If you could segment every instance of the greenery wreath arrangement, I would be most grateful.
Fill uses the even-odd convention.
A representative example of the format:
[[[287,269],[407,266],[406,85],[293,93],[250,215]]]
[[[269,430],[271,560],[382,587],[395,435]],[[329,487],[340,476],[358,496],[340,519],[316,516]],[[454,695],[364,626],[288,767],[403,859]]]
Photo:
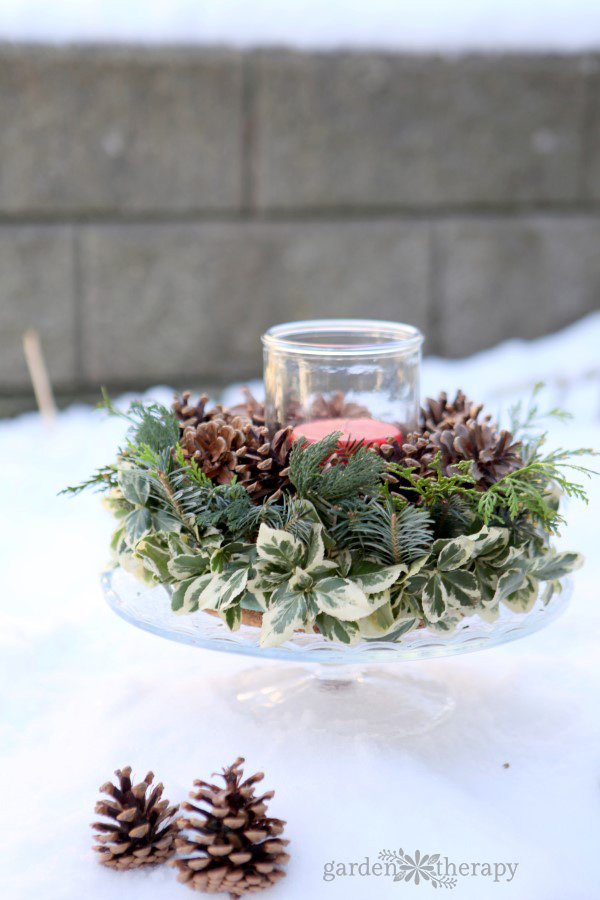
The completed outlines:
[[[234,408],[208,407],[205,395],[194,405],[186,391],[170,410],[158,404],[133,403],[127,413],[118,412],[105,394],[104,407],[130,422],[127,442],[114,461],[68,493],[93,487],[106,493],[105,502],[118,521],[111,543],[116,563],[149,584],[166,584],[175,613],[209,612],[217,615],[234,631],[242,623],[260,626],[262,647],[275,646],[289,639],[295,631],[319,632],[328,640],[349,644],[364,640],[397,641],[419,626],[446,633],[473,614],[493,623],[503,605],[518,613],[528,613],[539,599],[545,604],[561,587],[560,577],[582,565],[580,554],[555,550],[551,541],[562,521],[560,498],[565,495],[587,500],[583,486],[566,475],[569,470],[590,475],[574,458],[591,450],[546,450],[537,403],[511,410],[511,431],[502,430],[460,391],[451,403],[446,394],[425,403],[417,431],[380,446],[341,445],[339,432],[314,443],[292,439],[292,425],[272,433],[266,428],[263,407],[246,391],[246,404]],[[345,411],[343,396],[315,400],[321,417]]]

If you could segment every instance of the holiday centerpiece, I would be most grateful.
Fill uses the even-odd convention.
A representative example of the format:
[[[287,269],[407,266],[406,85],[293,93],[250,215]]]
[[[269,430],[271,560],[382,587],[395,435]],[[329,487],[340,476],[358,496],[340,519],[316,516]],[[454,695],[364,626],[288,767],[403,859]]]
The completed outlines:
[[[546,450],[544,431],[537,431],[537,407],[513,411],[510,430],[504,430],[461,392],[418,403],[421,336],[416,329],[392,323],[339,320],[280,326],[265,335],[265,404],[246,392],[245,403],[230,409],[184,393],[169,409],[157,404],[133,403],[128,413],[119,413],[105,396],[106,409],[129,419],[129,436],[115,460],[74,491],[89,486],[103,490],[117,524],[111,544],[115,563],[149,585],[165,586],[175,613],[219,616],[232,632],[243,624],[259,628],[262,648],[277,646],[301,632],[346,645],[372,641],[401,642],[418,628],[447,635],[472,616],[493,624],[503,608],[525,615],[561,590],[561,578],[582,563],[577,552],[558,552],[551,541],[562,521],[561,495],[586,498],[582,486],[568,477],[566,471],[589,472],[572,458],[585,451]]]

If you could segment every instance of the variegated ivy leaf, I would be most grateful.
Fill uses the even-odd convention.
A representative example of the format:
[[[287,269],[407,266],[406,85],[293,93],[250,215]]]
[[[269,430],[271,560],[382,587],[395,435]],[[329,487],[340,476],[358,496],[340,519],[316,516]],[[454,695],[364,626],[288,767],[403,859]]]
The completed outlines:
[[[315,617],[316,611],[309,609],[309,603],[305,595],[301,592],[280,590],[277,597],[273,597],[271,606],[263,615],[260,643],[261,647],[271,647],[276,646],[291,638],[295,630],[300,630]]]
[[[236,600],[245,590],[248,579],[248,568],[240,568],[231,572],[211,575],[197,599],[199,609],[212,609],[218,611],[223,611],[233,604]]]
[[[402,575],[407,574],[408,570],[406,566],[401,564],[384,567],[379,567],[370,572],[366,572],[358,575],[357,579],[363,591],[367,594],[379,593],[392,587]]]
[[[504,605],[515,612],[524,613],[530,612],[534,605],[538,597],[539,591],[539,582],[534,578],[526,577],[523,583],[522,587],[503,599]]]
[[[256,545],[259,558],[282,568],[292,569],[301,563],[305,553],[305,548],[301,541],[282,529],[274,529],[264,523],[260,524]]]
[[[174,516],[167,511],[163,510],[157,510],[152,516],[153,529],[158,533],[180,533],[183,524]]]
[[[325,553],[325,549],[322,534],[323,529],[321,525],[313,524],[308,541],[305,559],[302,567],[308,572],[319,568],[324,561]]]
[[[555,553],[544,558],[539,558],[533,561],[530,571],[537,579],[544,581],[553,581],[579,568],[583,565],[584,559],[581,554],[570,552],[565,552],[561,553]]]
[[[208,575],[198,577],[192,577],[178,582],[171,592],[171,607],[174,612],[179,613],[191,613],[198,609],[197,599],[212,576]],[[186,595],[189,589],[190,592],[186,601]]]
[[[242,611],[239,603],[230,607],[224,612],[220,613],[221,617],[231,631],[237,631],[241,625]]]
[[[335,564],[339,573],[343,577],[348,576],[352,565],[352,556],[349,550],[345,549],[338,552],[335,557]]]
[[[474,543],[470,537],[465,535],[454,538],[436,540],[432,547],[432,553],[437,557],[436,566],[439,570],[448,571],[460,568],[470,561],[475,552]]]
[[[138,508],[129,513],[126,518],[124,524],[126,539],[132,548],[145,536],[150,533],[152,526],[152,516],[149,510],[145,508]]]
[[[547,582],[545,585],[541,598],[541,599],[545,607],[550,601],[555,593],[561,593],[563,588],[562,583],[559,579],[555,581]]]
[[[149,498],[150,488],[149,479],[145,474],[135,470],[121,467],[118,473],[118,480],[119,486],[126,500],[135,505],[144,506]]]
[[[235,557],[241,557],[241,555],[247,553],[249,562],[249,553],[254,551],[253,545],[245,544],[241,542],[231,542],[221,547],[220,545],[210,554],[210,570],[216,573],[222,572],[229,561]]]
[[[136,546],[136,554],[141,558],[146,569],[160,582],[169,582],[172,578],[168,566],[170,559],[170,552],[164,544],[162,540],[156,537],[151,536],[141,540]]]
[[[397,624],[393,609],[392,604],[389,600],[368,616],[359,620],[358,625],[361,635],[367,638],[376,638],[384,636],[394,629]]]
[[[320,611],[327,613],[337,618],[350,621],[357,620],[366,616],[388,599],[384,592],[376,595],[370,600],[360,586],[354,581],[336,576],[332,576],[318,581],[313,588],[311,594],[314,598]]]
[[[349,645],[354,644],[360,639],[360,635],[357,624],[353,622],[342,621],[325,613],[320,613],[316,618],[316,624],[321,634],[329,640],[343,643]]]
[[[502,602],[513,593],[518,590],[524,585],[526,578],[526,574],[522,567],[514,567],[504,572],[498,580],[494,600],[495,604]]]
[[[477,606],[480,599],[480,594],[477,579],[473,573],[463,570],[455,570],[439,573],[444,585],[446,592],[447,605],[455,608],[472,609]]]
[[[474,564],[474,572],[477,580],[481,603],[485,607],[495,605],[495,597],[499,575],[498,571],[487,562],[476,560]]]
[[[476,556],[490,555],[498,552],[504,548],[508,544],[510,533],[508,528],[492,526],[484,526],[478,533],[468,536],[473,543],[474,550],[473,555]]]
[[[169,560],[167,567],[170,575],[177,580],[183,580],[191,577],[205,574],[209,569],[209,559],[205,553],[200,552],[198,553],[189,553],[179,554]]]
[[[388,633],[380,638],[379,639],[391,642],[395,642],[418,627],[420,620],[417,616],[398,619],[395,627],[391,629]]]
[[[433,623],[439,621],[445,615],[447,608],[447,593],[442,579],[439,573],[436,571],[426,580],[422,590],[421,599],[424,613],[429,623]]]

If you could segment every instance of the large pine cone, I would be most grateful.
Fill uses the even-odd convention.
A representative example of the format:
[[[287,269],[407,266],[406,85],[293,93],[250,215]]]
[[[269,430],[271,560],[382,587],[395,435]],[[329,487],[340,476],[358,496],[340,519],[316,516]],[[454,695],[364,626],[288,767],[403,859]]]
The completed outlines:
[[[172,820],[179,806],[169,806],[168,800],[161,800],[163,785],[158,783],[147,796],[146,792],[155,777],[150,771],[141,783],[134,786],[131,780],[131,766],[116,770],[115,774],[119,780],[119,788],[109,781],[99,789],[111,798],[97,802],[95,812],[106,817],[111,821],[93,823],[91,827],[97,832],[95,838],[98,843],[93,847],[100,855],[100,862],[104,865],[118,869],[127,869],[162,863],[173,854],[179,826]]]
[[[183,803],[183,808],[190,812],[192,816],[179,819],[179,826],[189,834],[178,837],[176,844],[179,857],[170,864],[178,869],[178,880],[191,888],[209,893],[229,893],[231,898],[258,891],[278,882],[286,874],[281,867],[289,858],[284,848],[290,842],[281,838],[285,821],[265,816],[267,800],[273,798],[274,792],[267,792],[258,798],[254,796],[255,784],[263,779],[263,774],[259,773],[243,781],[242,758],[238,758],[230,767],[223,770],[224,788],[198,780],[194,782],[197,789],[190,794],[195,803]]]
[[[477,419],[483,407],[483,403],[473,404],[460,389],[452,402],[448,402],[447,392],[441,392],[437,399],[427,398],[424,406],[421,410],[420,430],[432,432],[452,428],[459,423]]]
[[[191,391],[184,391],[180,398],[178,394],[174,394],[174,400],[172,408],[179,422],[181,432],[191,426],[196,427],[198,424],[211,421],[216,418],[223,419],[228,422],[234,416],[227,413],[219,403],[210,409],[206,409],[210,398],[205,394],[201,395],[196,404],[190,403]]]
[[[425,407],[421,412],[421,429],[408,435],[403,442],[395,442],[377,447],[387,460],[407,467],[424,477],[435,477],[436,473],[433,464],[436,455],[440,453],[440,467],[443,475],[450,476],[460,473],[459,462],[465,460],[473,462],[471,472],[479,490],[484,490],[512,471],[521,467],[524,463],[519,453],[521,444],[514,441],[511,434],[505,430],[500,432],[490,423],[488,415],[482,422],[477,421],[483,404],[472,404],[460,391],[451,405],[447,401],[447,395],[442,393],[437,401],[428,399]],[[395,480],[393,476],[388,476],[392,486]],[[398,489],[402,489],[401,479]]]
[[[256,503],[268,496],[273,502],[279,499],[284,489],[292,488],[288,476],[289,457],[292,444],[292,426],[278,430],[271,439],[266,428],[246,430],[247,446],[238,452],[238,464],[235,470],[239,480],[247,490]]]
[[[237,417],[228,422],[218,417],[196,425],[189,425],[184,429],[180,442],[185,458],[194,460],[208,477],[219,484],[227,484],[232,480],[238,461],[237,451],[245,447],[246,441],[245,430],[248,424],[242,419]]]

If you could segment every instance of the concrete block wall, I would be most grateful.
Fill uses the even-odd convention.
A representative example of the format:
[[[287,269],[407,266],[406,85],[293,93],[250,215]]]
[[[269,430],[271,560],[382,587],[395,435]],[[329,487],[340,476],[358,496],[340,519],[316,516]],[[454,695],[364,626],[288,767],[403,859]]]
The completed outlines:
[[[600,306],[600,58],[595,56],[500,55],[447,58],[370,53],[239,52],[225,49],[55,48],[0,46],[0,410],[30,404],[31,391],[21,349],[21,334],[28,326],[39,329],[55,389],[64,397],[96,393],[101,383],[115,390],[158,382],[216,384],[260,372],[259,336],[268,325],[293,318],[366,315],[411,321],[427,331],[427,352],[455,356],[471,353],[511,336],[534,337],[554,330]]]

